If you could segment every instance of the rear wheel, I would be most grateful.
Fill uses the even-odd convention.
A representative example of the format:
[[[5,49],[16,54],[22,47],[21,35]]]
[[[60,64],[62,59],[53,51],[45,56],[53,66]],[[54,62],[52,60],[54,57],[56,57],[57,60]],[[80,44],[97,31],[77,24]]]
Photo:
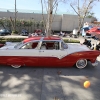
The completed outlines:
[[[20,65],[10,65],[14,68],[20,68],[22,66]]]
[[[80,69],[82,69],[86,67],[87,65],[87,60],[85,59],[81,59],[76,62],[76,67]]]

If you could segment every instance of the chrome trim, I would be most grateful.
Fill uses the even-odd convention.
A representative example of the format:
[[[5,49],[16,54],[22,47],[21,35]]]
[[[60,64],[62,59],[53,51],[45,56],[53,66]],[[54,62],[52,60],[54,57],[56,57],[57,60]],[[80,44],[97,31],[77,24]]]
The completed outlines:
[[[41,37],[41,40],[40,38],[37,48],[39,51],[42,44],[44,37]]]

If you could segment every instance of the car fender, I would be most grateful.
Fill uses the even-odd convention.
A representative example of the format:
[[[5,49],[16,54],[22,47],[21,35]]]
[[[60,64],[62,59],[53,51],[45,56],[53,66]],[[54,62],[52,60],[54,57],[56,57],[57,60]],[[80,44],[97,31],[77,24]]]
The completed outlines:
[[[75,52],[71,54],[67,55],[61,59],[65,59],[68,63],[68,65],[72,66],[80,59],[86,59],[92,63],[94,63],[96,59],[100,54],[100,51],[93,50],[91,51],[85,51]]]

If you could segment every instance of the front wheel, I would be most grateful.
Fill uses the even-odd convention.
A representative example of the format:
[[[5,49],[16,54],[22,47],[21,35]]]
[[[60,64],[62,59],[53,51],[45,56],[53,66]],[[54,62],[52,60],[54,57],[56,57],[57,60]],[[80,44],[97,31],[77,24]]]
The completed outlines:
[[[82,69],[86,67],[87,65],[87,60],[85,59],[81,59],[76,62],[76,67],[80,69]]]
[[[10,65],[14,68],[20,68],[22,66],[20,65]]]

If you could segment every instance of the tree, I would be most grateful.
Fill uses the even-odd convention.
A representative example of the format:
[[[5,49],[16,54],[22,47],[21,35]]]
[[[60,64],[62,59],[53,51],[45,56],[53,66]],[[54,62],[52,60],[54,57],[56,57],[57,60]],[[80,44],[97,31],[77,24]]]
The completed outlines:
[[[40,26],[43,31],[44,25],[44,23],[42,19],[40,22]]]
[[[6,26],[9,27],[7,28],[11,30],[11,25],[12,27],[10,19],[8,19],[6,20],[7,24]]]
[[[88,12],[86,16],[87,18],[91,18],[95,16],[93,15],[96,14],[92,12]]]
[[[51,34],[52,23],[57,10],[58,4],[61,2],[65,2],[66,0],[41,0],[42,10],[42,15],[43,15],[44,7],[46,8],[47,12],[47,18],[45,21],[44,17],[45,16],[43,16],[44,26],[45,26],[46,36],[50,36]],[[44,1],[44,3],[42,2]]]
[[[89,14],[92,9],[94,5],[94,2],[98,1],[97,2],[100,0],[81,0],[81,3],[80,0],[75,0],[74,2],[70,3],[70,5],[76,13],[78,15],[79,25],[79,30],[80,30],[83,24],[85,17]]]
[[[13,17],[10,17],[10,21],[13,29],[14,31],[14,22],[12,18]]]
[[[5,29],[4,21],[1,17],[0,22],[0,26],[1,26]]]

